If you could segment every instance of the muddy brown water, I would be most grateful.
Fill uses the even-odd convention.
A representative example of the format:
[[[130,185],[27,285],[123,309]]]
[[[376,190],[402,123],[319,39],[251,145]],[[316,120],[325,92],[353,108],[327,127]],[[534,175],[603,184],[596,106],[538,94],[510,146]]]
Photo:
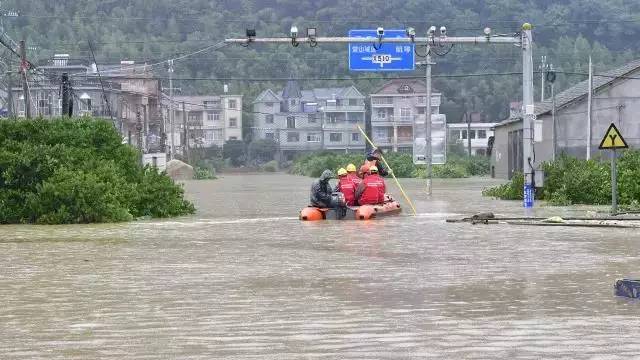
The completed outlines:
[[[497,182],[484,179],[436,180],[432,198],[425,197],[423,181],[402,180],[417,206],[418,216],[410,216],[406,203],[403,215],[366,222],[355,221],[306,223],[296,220],[298,210],[307,203],[311,179],[280,174],[261,175],[243,174],[184,184],[188,194],[200,211],[192,217],[117,224],[69,226],[0,226],[0,359],[287,359],[291,358],[368,359],[389,358],[488,359],[627,359],[640,357],[640,302],[613,296],[612,286],[616,278],[639,276],[640,233],[632,229],[598,229],[445,223],[444,219],[486,211],[512,216],[525,215],[519,203],[482,199],[480,190]],[[538,208],[528,215],[583,215],[586,208]],[[391,191],[400,198],[399,191],[390,185]]]

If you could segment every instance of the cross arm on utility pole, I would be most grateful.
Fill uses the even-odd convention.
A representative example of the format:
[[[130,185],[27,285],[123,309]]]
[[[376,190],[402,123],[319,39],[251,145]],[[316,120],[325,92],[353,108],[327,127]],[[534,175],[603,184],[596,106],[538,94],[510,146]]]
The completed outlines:
[[[231,38],[225,39],[225,43],[232,44],[271,43],[290,43],[294,41],[301,44],[310,43],[308,44],[323,43],[415,43],[419,45],[424,45],[428,44],[434,46],[440,45],[457,44],[520,44],[522,40],[518,37],[488,36],[466,37],[434,36],[432,37],[416,37],[412,38],[408,37],[403,38],[351,37],[319,37],[315,38],[305,37],[296,38],[292,37],[238,38]]]

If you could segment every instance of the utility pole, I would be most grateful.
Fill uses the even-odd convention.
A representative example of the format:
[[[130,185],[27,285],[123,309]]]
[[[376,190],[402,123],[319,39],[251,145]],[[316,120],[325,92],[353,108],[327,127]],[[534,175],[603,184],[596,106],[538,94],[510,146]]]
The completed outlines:
[[[468,157],[471,158],[471,117],[469,113],[465,111],[464,118],[465,116],[465,121],[467,124],[467,149]]]
[[[62,73],[62,107],[61,112],[62,110],[62,116],[69,116],[69,108],[70,110],[69,101],[69,82],[68,73]]]
[[[27,75],[28,63],[26,57],[26,47],[25,40],[21,40],[19,44],[20,48],[20,52],[21,62],[20,69],[22,76],[24,101],[25,103],[25,117],[30,120],[31,117],[31,102],[29,89],[27,79]]]
[[[371,120],[372,114],[371,97],[367,96],[365,100],[365,116],[364,120],[365,124],[365,133],[371,140],[372,136],[372,125]],[[367,154],[372,150],[371,145],[367,141],[363,139],[363,140],[365,144],[365,153],[368,153]]]
[[[188,128],[187,115],[186,110],[185,103],[183,100],[182,105],[183,122],[184,132],[184,147],[183,145],[184,153],[184,158],[186,162],[189,162],[189,149]]]
[[[170,159],[175,159],[175,142],[174,138],[175,134],[174,123],[173,97],[173,60],[168,60],[168,64],[169,66],[168,70],[169,74],[169,83],[170,99],[169,112],[170,132],[171,130],[170,139]]]
[[[141,114],[139,107],[136,107],[136,122],[137,138],[138,148],[141,154],[144,152],[143,149],[143,140],[142,133],[143,127],[142,123]]]
[[[533,43],[532,34],[532,26],[526,22],[522,27],[521,36],[521,45],[523,56],[523,132],[523,163],[524,183],[523,206],[531,209],[534,205],[534,191],[533,184],[534,180],[533,155],[533,122],[535,119],[535,114],[533,92],[533,64],[532,47]]]
[[[14,109],[13,90],[13,76],[12,72],[13,68],[11,58],[9,58],[8,61],[8,69],[9,69],[6,74],[7,76],[7,91],[8,107],[8,111],[9,117],[14,117],[16,116],[15,107]]]
[[[298,37],[297,27],[292,26],[291,37],[272,37],[260,38],[256,37],[256,32],[252,29],[247,29],[247,36],[243,38],[235,38],[225,39],[225,44],[237,44],[247,47],[254,43],[290,44],[295,47],[301,44],[308,44],[313,47],[321,43],[346,44],[379,44],[389,43],[426,45],[429,49],[438,46],[461,44],[479,45],[500,44],[521,46],[523,53],[523,93],[524,97],[523,108],[525,115],[523,123],[523,142],[524,168],[527,175],[525,183],[531,193],[533,180],[532,166],[534,159],[532,159],[532,122],[535,115],[533,99],[532,28],[531,24],[524,23],[519,36],[493,36],[490,28],[484,28],[484,36],[455,37],[446,35],[446,28],[442,26],[440,36],[435,35],[436,30],[435,26],[430,27],[427,37],[411,36],[410,29],[407,29],[407,37],[385,38],[384,35],[365,37],[318,37],[308,29],[307,37]],[[430,86],[427,86],[428,98],[426,128],[429,133],[425,138],[427,158],[427,189],[430,193],[431,182],[429,178],[432,160],[430,130],[431,120],[430,116],[431,110]],[[427,64],[427,81],[429,78],[430,68]],[[527,193],[526,185],[523,193]],[[431,60],[429,55],[427,63]],[[529,206],[533,206],[533,201]]]
[[[426,65],[425,63],[426,71],[425,75],[426,79],[426,96],[425,103],[426,107],[425,112],[425,160],[427,169],[426,170],[426,191],[427,195],[432,195],[432,141],[431,137],[432,123],[431,117],[432,113],[432,71],[431,67],[432,63],[431,52],[431,47],[427,42]]]
[[[591,155],[592,122],[593,104],[593,68],[591,56],[589,56],[589,68],[588,91],[588,105],[587,128],[587,134],[586,155],[586,159],[590,161]]]

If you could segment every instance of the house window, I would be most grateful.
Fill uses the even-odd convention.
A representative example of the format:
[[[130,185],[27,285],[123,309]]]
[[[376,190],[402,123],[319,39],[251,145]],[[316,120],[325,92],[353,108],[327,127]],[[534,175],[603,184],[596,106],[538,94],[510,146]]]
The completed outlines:
[[[450,133],[450,138],[455,140],[460,139],[460,137],[461,135],[459,130],[451,130]]]
[[[381,119],[385,119],[386,117],[386,110],[382,109],[378,109],[377,112],[377,117]]]
[[[38,99],[38,111],[40,115],[48,115],[49,113],[49,103],[47,99]]]
[[[358,104],[358,100],[356,99],[350,99],[348,100],[349,106],[357,106]]]
[[[208,141],[213,141],[214,139],[214,137],[213,132],[209,132],[209,131],[205,133],[205,139]]]
[[[320,142],[320,138],[319,134],[315,133],[309,133],[307,136],[307,142]]]
[[[475,134],[476,136],[476,131],[474,130],[470,130],[469,135],[470,133],[470,138],[473,139],[477,138],[476,137]]]
[[[461,133],[461,139],[467,139],[467,130],[462,130]]]
[[[317,121],[315,114],[309,114],[308,117],[308,123],[316,123]]]
[[[404,118],[410,117],[411,115],[411,109],[409,108],[401,108],[400,112],[400,116]]]
[[[299,133],[297,132],[288,132],[287,135],[287,141],[290,142],[299,142]]]
[[[360,140],[360,134],[358,133],[352,133],[351,140],[354,142],[359,142]]]
[[[291,129],[295,129],[296,128],[295,123],[295,117],[293,116],[288,116],[287,119],[287,128]]]
[[[269,124],[273,124],[274,122],[274,115],[270,114],[269,114],[265,116],[265,123]]]
[[[426,108],[424,107],[418,107],[417,109],[418,114],[425,114]]]
[[[211,122],[213,122],[215,119],[215,113],[213,112],[207,112],[207,120]]]
[[[332,123],[336,123],[337,121],[337,115],[335,114],[327,114],[327,122]]]
[[[229,140],[237,140],[237,137],[236,136],[233,136],[229,137]]]
[[[290,99],[290,106],[295,106],[296,104],[296,100],[294,99]]]
[[[234,99],[229,99],[228,102],[228,108],[231,109],[236,109],[237,107],[237,101]]]
[[[219,100],[217,101],[203,101],[204,107],[207,108],[213,108],[220,105],[220,101]]]
[[[485,139],[487,137],[486,134],[486,130],[478,130],[477,133],[477,138],[480,139]]]
[[[342,140],[342,133],[330,133],[330,141],[333,142],[341,142]]]
[[[274,103],[272,102],[266,102],[265,105],[267,108],[273,108]]]
[[[347,120],[351,122],[355,122],[362,121],[362,113],[356,112],[351,112],[347,113]]]
[[[199,120],[199,114],[197,113],[189,113],[188,116],[188,121],[191,123],[200,121]]]
[[[270,140],[274,140],[275,138],[275,134],[271,132],[267,132],[269,133],[265,133],[265,138]]]
[[[229,127],[232,128],[236,128],[238,126],[237,123],[237,119],[235,118],[230,118],[229,121]]]

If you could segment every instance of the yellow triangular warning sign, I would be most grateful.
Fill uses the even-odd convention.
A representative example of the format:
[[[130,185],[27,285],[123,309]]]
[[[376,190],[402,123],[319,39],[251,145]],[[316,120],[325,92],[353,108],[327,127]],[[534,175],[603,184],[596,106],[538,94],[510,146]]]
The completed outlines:
[[[613,123],[609,127],[604,136],[600,144],[599,149],[623,149],[628,148],[628,145],[624,139],[622,135]]]

